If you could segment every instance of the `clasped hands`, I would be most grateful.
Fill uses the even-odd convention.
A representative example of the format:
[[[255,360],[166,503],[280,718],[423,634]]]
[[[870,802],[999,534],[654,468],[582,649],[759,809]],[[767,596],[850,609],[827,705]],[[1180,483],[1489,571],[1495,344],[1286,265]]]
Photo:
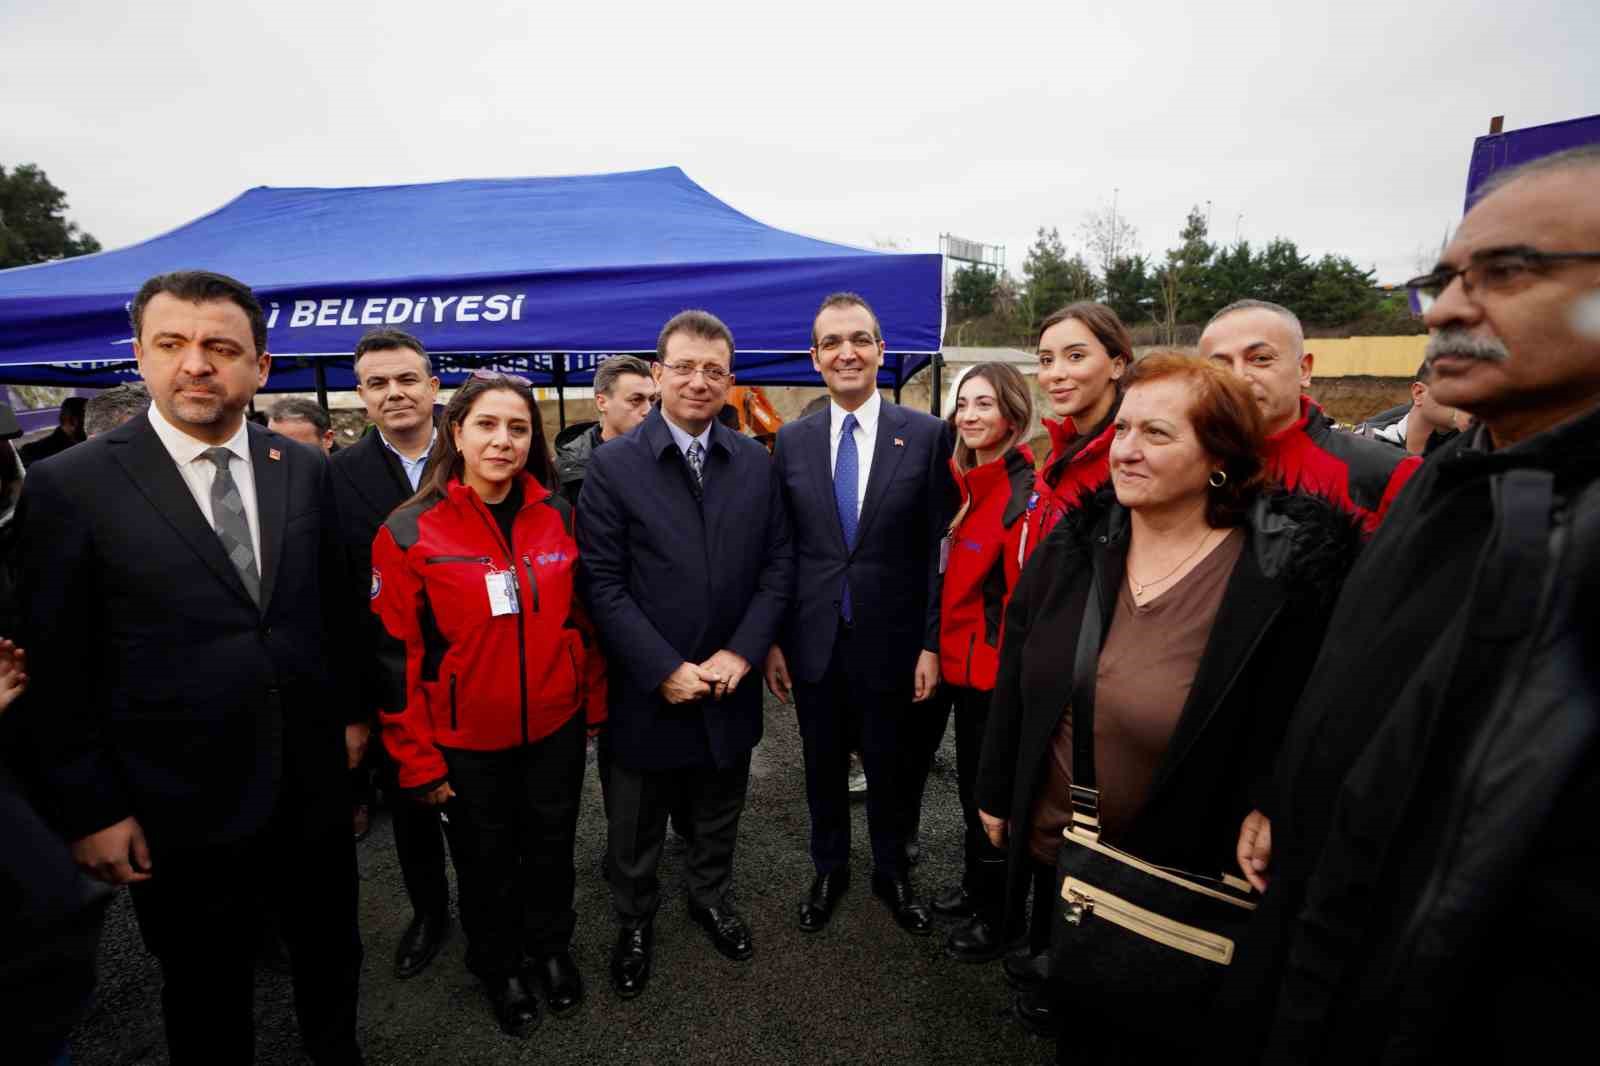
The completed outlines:
[[[701,664],[683,663],[658,687],[662,697],[670,704],[681,704],[708,697],[719,700],[733,691],[750,671],[752,665],[737,653],[723,648]]]

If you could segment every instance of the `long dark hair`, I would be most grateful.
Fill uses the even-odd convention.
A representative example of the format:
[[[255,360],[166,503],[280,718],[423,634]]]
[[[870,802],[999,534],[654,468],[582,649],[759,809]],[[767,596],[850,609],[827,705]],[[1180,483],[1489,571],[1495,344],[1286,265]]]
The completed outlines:
[[[1045,332],[1064,321],[1076,320],[1086,327],[1105,350],[1110,360],[1123,359],[1124,377],[1110,382],[1114,397],[1106,418],[1097,426],[1080,428],[1075,440],[1057,456],[1043,472],[1045,482],[1053,487],[1060,482],[1066,468],[1081,449],[1100,434],[1115,418],[1126,383],[1126,371],[1132,367],[1135,360],[1131,334],[1113,309],[1107,305],[1092,301],[1078,301],[1065,306],[1047,316],[1041,323],[1035,336],[1035,350],[1039,347]]]
[[[455,429],[463,423],[478,399],[488,392],[500,390],[512,392],[526,403],[534,430],[524,469],[548,489],[554,484],[553,464],[539,406],[529,384],[510,376],[472,377],[454,393],[444,412],[439,429],[439,444],[426,469],[418,491],[404,506],[444,497],[451,480],[464,478],[464,460],[454,441]]]

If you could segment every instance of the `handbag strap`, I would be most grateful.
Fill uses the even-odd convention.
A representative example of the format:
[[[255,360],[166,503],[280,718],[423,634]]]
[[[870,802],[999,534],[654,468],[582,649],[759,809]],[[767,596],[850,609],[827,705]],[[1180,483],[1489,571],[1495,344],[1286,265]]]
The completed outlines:
[[[1094,758],[1094,699],[1096,678],[1102,641],[1102,611],[1099,566],[1094,564],[1074,659],[1071,701],[1073,747],[1073,765],[1070,798],[1074,824],[1099,836],[1099,799]]]

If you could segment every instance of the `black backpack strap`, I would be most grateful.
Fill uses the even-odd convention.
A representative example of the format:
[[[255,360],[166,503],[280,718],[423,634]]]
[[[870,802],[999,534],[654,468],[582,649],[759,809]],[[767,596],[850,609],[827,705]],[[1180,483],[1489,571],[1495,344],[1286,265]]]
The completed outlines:
[[[1099,564],[1092,563],[1090,584],[1074,659],[1071,705],[1074,756],[1070,796],[1075,823],[1099,833],[1099,802],[1094,757],[1094,696],[1103,629]]]
[[[570,536],[574,536],[574,529],[575,513],[571,504],[559,490],[551,493],[545,502],[560,514],[566,533]]]

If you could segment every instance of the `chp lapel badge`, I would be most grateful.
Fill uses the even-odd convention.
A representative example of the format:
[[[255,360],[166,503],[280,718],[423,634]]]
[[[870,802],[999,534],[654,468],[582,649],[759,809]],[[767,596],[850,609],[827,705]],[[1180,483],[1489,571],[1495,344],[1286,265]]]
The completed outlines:
[[[903,448],[905,447],[905,443],[903,439],[896,436],[893,440],[893,446]]]
[[[269,448],[268,453],[269,460],[276,461],[281,460],[281,452],[275,448]]]

